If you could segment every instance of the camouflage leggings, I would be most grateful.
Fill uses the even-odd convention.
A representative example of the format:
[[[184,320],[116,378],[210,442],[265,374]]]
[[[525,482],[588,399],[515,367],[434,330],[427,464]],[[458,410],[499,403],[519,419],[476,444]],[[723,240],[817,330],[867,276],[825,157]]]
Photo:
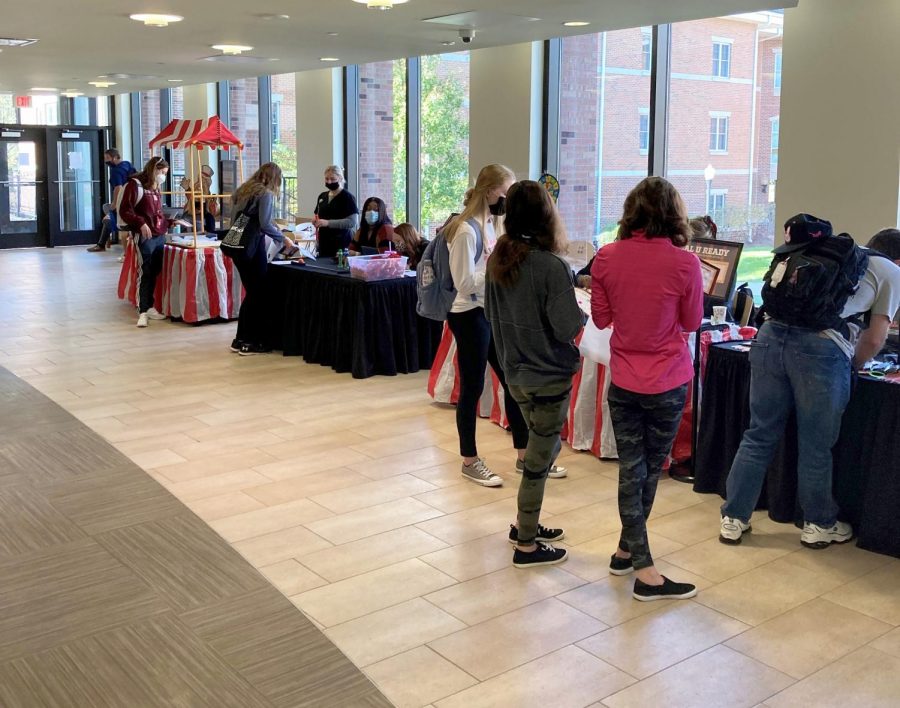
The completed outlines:
[[[638,394],[610,384],[608,400],[619,457],[619,480],[618,503],[622,529],[619,544],[621,550],[632,553],[632,564],[636,570],[654,565],[647,538],[646,522],[651,512],[662,467],[671,447],[678,429],[687,395],[687,384],[660,394]]]
[[[510,393],[518,404],[528,427],[529,434],[524,463],[524,469],[518,495],[518,538],[521,545],[530,545],[536,537],[547,473],[561,450],[560,433],[567,416],[569,398],[572,384],[570,380],[535,386],[523,386],[509,385]]]

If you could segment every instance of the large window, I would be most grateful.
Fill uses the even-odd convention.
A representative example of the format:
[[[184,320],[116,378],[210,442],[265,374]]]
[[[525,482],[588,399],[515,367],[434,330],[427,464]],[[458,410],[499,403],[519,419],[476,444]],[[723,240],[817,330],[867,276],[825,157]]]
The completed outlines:
[[[460,211],[463,196],[468,186],[469,159],[469,97],[470,75],[469,51],[449,54],[421,57],[421,82],[422,86],[421,107],[421,226],[427,237],[431,237],[449,214]]]
[[[18,123],[17,118],[13,95],[10,93],[0,93],[0,122],[7,123]]]
[[[777,178],[779,139],[780,125],[780,118],[776,116],[771,119],[770,134],[770,152],[769,175],[769,183],[773,185]]]
[[[245,179],[258,169],[260,165],[260,147],[259,104],[258,78],[232,80],[228,82],[230,125],[231,129],[244,144],[243,157]]]
[[[777,162],[777,137],[773,143],[772,133],[777,131],[780,99],[775,90],[776,57],[781,55],[783,13],[760,12],[671,24],[671,58],[667,123],[666,175],[680,191],[692,217],[711,212],[719,227],[719,237],[771,247],[774,234],[774,189],[770,187],[773,169]],[[712,72],[709,55],[701,47],[712,47]],[[725,81],[710,80],[710,72],[713,78],[729,78]]]
[[[359,124],[358,131],[359,159],[358,163],[359,179],[359,202],[361,207],[364,200],[370,197],[378,197],[384,200],[388,213],[396,224],[406,221],[406,167],[407,143],[406,103],[407,81],[405,59],[359,65]]]
[[[561,41],[559,89],[559,168],[560,194],[558,204],[570,239],[608,241],[613,238],[626,194],[648,173],[649,115],[650,76],[644,69],[648,67],[649,35],[640,28],[565,38]]]
[[[285,218],[295,216],[299,211],[297,201],[297,158],[296,83],[295,74],[289,73],[271,76],[271,96],[270,109],[272,158],[283,170],[283,186],[281,196],[280,214]]]
[[[140,169],[151,156],[149,141],[161,131],[160,110],[160,90],[153,90],[140,92],[140,112],[141,140],[139,165],[135,165],[136,169]],[[134,150],[135,155],[139,152]]]
[[[60,121],[60,100],[58,96],[54,95],[31,95],[31,106],[26,108],[16,108],[18,120],[16,122],[26,125],[59,125]]]

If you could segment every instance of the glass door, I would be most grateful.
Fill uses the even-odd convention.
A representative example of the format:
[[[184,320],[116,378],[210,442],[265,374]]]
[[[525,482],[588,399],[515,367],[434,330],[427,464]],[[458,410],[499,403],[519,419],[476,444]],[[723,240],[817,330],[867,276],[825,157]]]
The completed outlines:
[[[46,187],[44,171],[44,130],[4,129],[0,130],[0,248],[38,247],[47,245],[47,222]]]
[[[100,130],[78,128],[80,129],[48,129],[48,166],[51,177],[49,195],[51,219],[50,230],[51,245],[59,246],[94,243],[97,239],[101,218],[102,188],[100,177]]]

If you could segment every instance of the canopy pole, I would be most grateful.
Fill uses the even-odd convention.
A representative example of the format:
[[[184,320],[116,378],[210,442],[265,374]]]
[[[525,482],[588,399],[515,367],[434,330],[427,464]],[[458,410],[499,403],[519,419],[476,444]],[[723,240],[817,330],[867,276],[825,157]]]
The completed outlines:
[[[189,145],[188,150],[191,176],[188,195],[189,195],[191,206],[193,238],[193,245],[196,250],[197,245],[196,218],[196,203],[194,197],[195,174],[194,155],[193,145]]]

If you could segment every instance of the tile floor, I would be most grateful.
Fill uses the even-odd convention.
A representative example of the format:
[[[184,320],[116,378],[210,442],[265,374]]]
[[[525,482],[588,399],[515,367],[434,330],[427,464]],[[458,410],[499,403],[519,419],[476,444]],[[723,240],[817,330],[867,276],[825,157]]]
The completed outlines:
[[[235,324],[198,326],[158,321],[139,331],[132,309],[115,299],[117,255],[59,249],[0,252],[0,362],[91,427],[173,493],[254,565],[356,663],[397,706],[727,706],[898,706],[900,690],[900,561],[847,546],[818,552],[800,549],[797,529],[759,518],[743,546],[734,549],[717,543],[718,501],[669,480],[662,482],[651,528],[653,546],[663,572],[699,584],[698,598],[682,603],[637,603],[630,598],[631,580],[609,576],[604,569],[617,531],[615,465],[567,449],[561,462],[570,468],[570,478],[548,482],[544,520],[566,529],[572,560],[560,566],[534,570],[513,570],[505,531],[515,514],[515,484],[508,436],[490,424],[479,424],[479,442],[491,466],[507,480],[503,489],[480,489],[458,476],[453,409],[432,404],[424,392],[427,374],[360,380],[275,355],[241,358],[227,351]],[[36,460],[36,475],[54,462]],[[165,588],[176,602],[179,588]]]

